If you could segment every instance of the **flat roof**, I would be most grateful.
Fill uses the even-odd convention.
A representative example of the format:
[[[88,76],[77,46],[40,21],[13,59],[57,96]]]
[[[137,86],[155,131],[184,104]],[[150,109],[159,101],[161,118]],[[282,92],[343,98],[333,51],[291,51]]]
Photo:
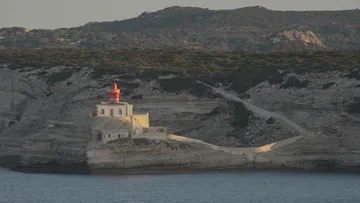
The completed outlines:
[[[132,105],[126,102],[112,103],[107,102],[103,102],[100,104],[96,104],[99,105]]]

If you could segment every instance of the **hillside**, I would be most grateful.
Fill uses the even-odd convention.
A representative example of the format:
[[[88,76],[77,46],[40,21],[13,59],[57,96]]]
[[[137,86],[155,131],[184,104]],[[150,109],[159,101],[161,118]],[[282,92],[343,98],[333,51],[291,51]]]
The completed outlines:
[[[359,70],[360,56],[358,51],[269,53],[231,52],[209,52],[190,50],[144,50],[138,49],[117,51],[94,49],[44,49],[34,50],[0,51],[0,165],[11,167],[21,164],[27,166],[38,164],[90,164],[91,171],[139,169],[167,170],[198,169],[206,170],[217,169],[232,169],[245,170],[257,168],[269,169],[273,168],[309,170],[344,171],[359,170],[358,156],[359,152],[359,101],[360,74]],[[227,147],[235,152],[237,147],[258,147],[275,142],[279,148],[255,154],[221,152],[200,144],[186,144],[175,141],[156,142],[143,140],[118,142],[91,148],[87,146],[92,109],[94,105],[106,99],[111,82],[115,80],[122,91],[121,100],[134,104],[136,111],[148,110],[150,114],[151,124],[168,127],[169,133],[202,140],[210,144]],[[306,131],[306,135],[295,128],[280,118],[285,118]],[[196,81],[196,79],[219,88],[217,92]],[[295,138],[303,135],[301,140],[291,143],[281,141]],[[223,97],[223,92],[231,93],[231,97]],[[240,103],[237,98],[242,98],[246,105]]]
[[[213,10],[191,7],[181,7],[176,6],[153,12],[145,12],[135,18],[110,22],[92,22],[80,27],[51,30],[27,30],[23,28],[4,28],[0,30],[0,48],[51,48],[55,47],[68,48],[103,48],[107,49],[130,48],[147,48],[156,49],[169,48],[188,49],[221,50],[285,51],[302,50],[318,50],[349,49],[359,48],[360,42],[360,10],[330,11],[277,11],[258,6],[229,10]],[[279,37],[276,41],[267,39],[290,32],[301,33],[313,33],[305,38],[299,38],[290,41]]]

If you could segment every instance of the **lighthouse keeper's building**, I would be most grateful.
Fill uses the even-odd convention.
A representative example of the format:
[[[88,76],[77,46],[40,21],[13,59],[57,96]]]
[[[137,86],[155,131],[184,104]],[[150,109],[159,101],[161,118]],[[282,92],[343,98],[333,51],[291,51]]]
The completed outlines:
[[[95,116],[92,117],[92,122],[91,126],[92,130],[91,138],[91,142],[96,143],[106,143],[110,141],[119,139],[124,138],[137,138],[160,139],[168,139],[167,134],[167,129],[164,127],[151,127],[149,119],[149,113],[133,113],[133,105],[126,102],[120,102],[120,91],[117,87],[117,83],[113,83],[112,88],[110,92],[110,100],[107,102],[103,102],[100,104],[96,105],[96,111]]]

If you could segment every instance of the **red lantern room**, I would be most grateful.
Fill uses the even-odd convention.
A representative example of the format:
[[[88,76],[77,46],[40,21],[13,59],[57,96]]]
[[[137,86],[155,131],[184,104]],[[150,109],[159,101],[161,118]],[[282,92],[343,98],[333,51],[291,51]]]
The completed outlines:
[[[110,102],[117,103],[115,104],[119,103],[120,91],[118,88],[116,83],[114,82],[112,86],[112,88],[110,92]]]

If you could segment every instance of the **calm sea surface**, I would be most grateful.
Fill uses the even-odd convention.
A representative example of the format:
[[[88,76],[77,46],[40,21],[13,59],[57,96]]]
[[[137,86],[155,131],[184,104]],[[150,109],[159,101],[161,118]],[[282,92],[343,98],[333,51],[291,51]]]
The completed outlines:
[[[360,203],[360,175],[334,174],[277,173],[253,173],[231,174],[196,174],[174,175],[150,175],[128,176],[93,176],[71,175],[29,174],[16,173],[0,169],[0,202],[23,203],[104,203],[126,202],[181,203],[203,203],[216,202],[225,203],[260,202],[271,203],[275,202],[290,203],[294,202],[303,203],[320,203],[331,202],[340,203],[349,202]]]

